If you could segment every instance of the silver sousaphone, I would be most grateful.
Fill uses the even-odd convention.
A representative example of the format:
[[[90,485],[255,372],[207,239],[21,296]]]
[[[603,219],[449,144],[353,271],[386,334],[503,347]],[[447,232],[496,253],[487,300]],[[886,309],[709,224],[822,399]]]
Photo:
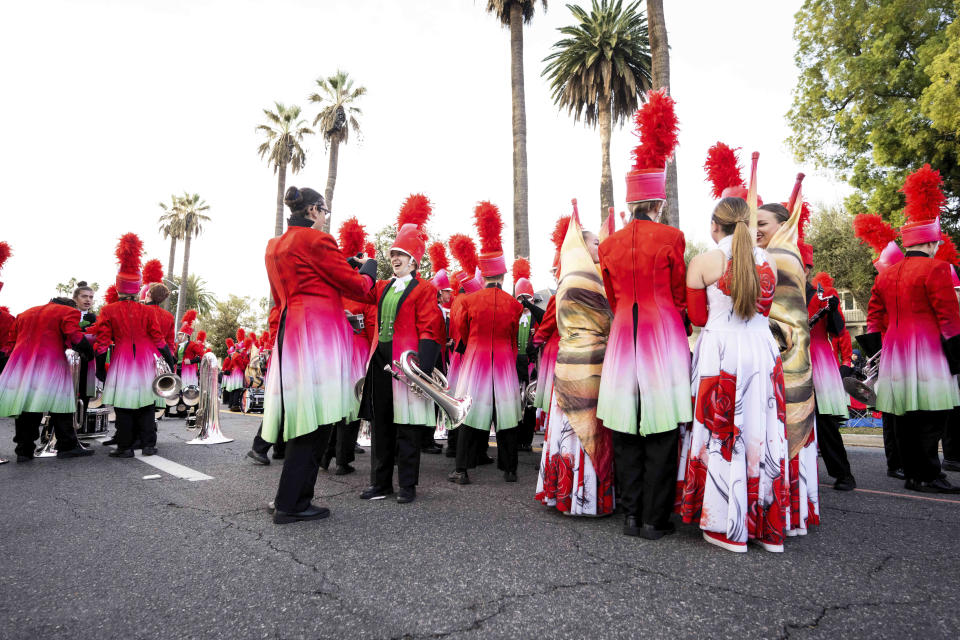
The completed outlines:
[[[233,439],[225,437],[221,430],[219,415],[219,387],[218,376],[220,368],[216,356],[212,353],[206,353],[202,358],[199,370],[199,396],[197,408],[195,426],[200,429],[197,436],[186,444],[216,444],[232,442]]]

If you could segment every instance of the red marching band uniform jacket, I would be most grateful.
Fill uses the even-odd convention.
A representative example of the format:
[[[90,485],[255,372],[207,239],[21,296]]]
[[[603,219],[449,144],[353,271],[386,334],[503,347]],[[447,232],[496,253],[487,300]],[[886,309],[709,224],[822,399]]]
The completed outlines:
[[[175,339],[174,323],[174,318],[173,314],[156,304],[143,305],[152,310],[159,330],[172,354],[177,354],[177,345]]]
[[[4,355],[9,356],[12,350],[13,344],[13,339],[10,333],[14,326],[15,318],[6,308],[0,308],[0,355]]]

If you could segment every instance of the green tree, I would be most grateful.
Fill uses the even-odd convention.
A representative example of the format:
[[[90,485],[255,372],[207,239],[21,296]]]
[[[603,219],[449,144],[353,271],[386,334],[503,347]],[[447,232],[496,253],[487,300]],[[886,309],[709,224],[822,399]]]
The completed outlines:
[[[77,284],[81,281],[73,276],[70,280],[64,283],[58,283],[55,288],[58,296],[71,297],[77,286]],[[99,286],[97,282],[89,283],[88,281],[88,285],[95,292],[99,291]]]
[[[652,89],[666,88],[670,93],[670,75],[668,35],[663,7],[663,0],[646,0],[652,72]],[[678,195],[676,153],[667,164],[665,191],[666,191],[666,201],[661,216],[661,222],[675,227],[679,227],[679,199]]]
[[[178,203],[183,216],[184,242],[184,248],[183,263],[180,281],[189,283],[189,264],[191,252],[191,244],[192,238],[198,236],[202,231],[203,224],[211,219],[202,213],[209,210],[209,206],[202,200],[198,194],[189,194],[185,192],[183,196],[178,198]],[[175,326],[178,326],[185,310],[184,303],[186,296],[182,299],[178,298],[175,315]]]
[[[249,330],[253,330],[259,333],[265,329],[267,316],[263,307],[251,297],[242,297],[231,294],[226,298],[216,302],[212,313],[208,316],[198,320],[197,329],[207,331],[207,344],[220,359],[226,357],[226,339],[235,337],[237,328],[241,326]]]
[[[304,136],[313,134],[312,130],[306,126],[306,121],[300,118],[300,107],[293,105],[287,107],[279,102],[275,102],[275,111],[263,109],[267,122],[257,126],[256,130],[264,135],[265,139],[258,149],[261,158],[265,158],[278,176],[278,182],[276,204],[275,237],[283,234],[283,214],[286,172],[289,165],[292,174],[297,174],[305,164],[306,155],[302,147]]]
[[[206,316],[212,311],[216,303],[215,296],[206,288],[207,282],[195,274],[190,274],[187,280],[184,309],[195,309],[199,316]],[[178,308],[178,302],[181,278],[173,275],[170,279],[170,299],[174,308]]]
[[[325,206],[332,211],[334,190],[338,171],[338,153],[339,145],[348,141],[350,130],[360,134],[358,116],[362,116],[362,111],[354,104],[368,92],[364,86],[354,88],[353,79],[344,71],[338,70],[333,76],[317,79],[316,83],[320,91],[309,95],[309,101],[319,105],[320,109],[313,122],[313,127],[318,127],[329,150],[328,173],[325,191]],[[324,229],[329,232],[331,222],[329,217]]]
[[[486,10],[497,18],[503,26],[510,29],[512,130],[513,135],[514,233],[514,256],[529,256],[528,185],[526,142],[525,95],[523,60],[523,24],[531,21],[537,4],[537,0],[488,0]],[[547,0],[541,0],[542,9],[547,10]]]
[[[554,102],[574,117],[575,122],[583,118],[587,126],[598,126],[601,140],[601,178],[600,182],[601,220],[607,218],[609,207],[614,206],[612,175],[610,163],[610,141],[612,125],[620,126],[635,112],[643,94],[651,87],[651,61],[646,19],[638,0],[624,8],[621,0],[593,0],[590,14],[577,5],[567,5],[578,24],[559,28],[560,32],[566,37],[553,45],[553,52],[544,59],[547,64],[542,74],[549,78]]]
[[[684,261],[687,266],[692,258],[709,250],[709,248],[706,244],[696,241],[690,241],[686,243],[684,257]]]
[[[183,239],[184,231],[182,210],[179,205],[178,195],[171,195],[169,205],[162,202],[158,204],[163,211],[158,221],[160,231],[164,238],[170,238],[170,247],[166,274],[170,280],[174,272],[177,241]],[[164,309],[169,310],[172,304],[169,298],[162,305]]]
[[[814,272],[824,271],[832,275],[836,289],[846,289],[850,291],[861,309],[866,309],[876,272],[872,265],[873,253],[869,247],[861,243],[854,234],[852,224],[853,218],[840,207],[817,205],[807,228],[806,241],[814,246]]]
[[[806,0],[796,15],[794,34],[796,45],[795,61],[800,71],[792,106],[786,117],[794,133],[787,140],[798,159],[831,169],[857,190],[846,202],[847,211],[875,211],[888,218],[905,205],[899,190],[907,173],[928,162],[942,174],[949,205],[943,223],[956,232],[960,205],[960,139],[957,130],[958,29],[954,24],[960,5],[956,0]]]

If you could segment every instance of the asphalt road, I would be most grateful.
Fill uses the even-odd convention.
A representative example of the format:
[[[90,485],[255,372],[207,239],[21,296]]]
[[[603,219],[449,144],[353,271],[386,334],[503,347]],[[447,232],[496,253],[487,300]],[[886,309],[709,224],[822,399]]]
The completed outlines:
[[[411,505],[357,499],[367,480],[370,454],[359,456],[356,475],[337,477],[320,472],[317,501],[333,509],[329,520],[274,526],[265,510],[279,480],[280,464],[256,467],[243,458],[258,424],[257,417],[223,414],[223,430],[236,441],[214,446],[187,446],[192,435],[177,421],[160,423],[160,456],[213,477],[197,481],[183,480],[135,459],[112,460],[101,445],[93,458],[69,460],[44,459],[0,466],[0,639],[162,638],[638,638],[957,638],[960,632],[960,596],[958,592],[960,496],[928,499],[903,491],[902,484],[885,476],[882,449],[851,448],[852,463],[862,491],[842,494],[822,486],[822,525],[803,538],[788,539],[785,554],[770,554],[753,545],[747,554],[728,553],[703,542],[697,529],[684,525],[676,535],[654,542],[622,536],[620,515],[602,519],[569,518],[534,502],[537,454],[521,454],[520,482],[508,485],[491,466],[471,474],[475,484],[460,487],[446,482],[450,459],[424,455],[418,499]],[[12,420],[0,419],[0,456],[13,457]]]

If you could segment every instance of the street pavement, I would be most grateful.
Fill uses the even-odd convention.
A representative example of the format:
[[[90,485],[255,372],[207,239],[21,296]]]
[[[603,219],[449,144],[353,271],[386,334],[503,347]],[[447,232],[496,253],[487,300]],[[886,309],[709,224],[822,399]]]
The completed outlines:
[[[368,482],[369,453],[358,456],[356,474],[338,477],[320,471],[317,502],[331,508],[333,516],[323,521],[274,526],[267,513],[282,465],[256,466],[244,458],[260,418],[223,412],[223,430],[233,443],[210,446],[187,446],[193,435],[179,420],[160,422],[159,455],[212,478],[190,482],[134,459],[113,460],[101,444],[92,458],[67,460],[45,459],[0,465],[0,591],[0,639],[169,638],[669,638],[957,638],[960,632],[960,597],[958,593],[960,496],[907,495],[900,482],[886,477],[882,449],[859,447],[848,450],[861,489],[852,493],[834,492],[821,465],[822,524],[805,537],[788,539],[784,554],[770,554],[751,544],[748,554],[733,554],[704,543],[697,528],[681,525],[677,534],[656,542],[622,536],[620,515],[599,519],[566,517],[533,501],[539,454],[521,454],[520,482],[508,485],[491,465],[470,474],[475,484],[460,487],[445,481],[451,460],[424,454],[417,501],[409,505],[357,498]],[[0,456],[13,458],[13,421],[0,419]]]

